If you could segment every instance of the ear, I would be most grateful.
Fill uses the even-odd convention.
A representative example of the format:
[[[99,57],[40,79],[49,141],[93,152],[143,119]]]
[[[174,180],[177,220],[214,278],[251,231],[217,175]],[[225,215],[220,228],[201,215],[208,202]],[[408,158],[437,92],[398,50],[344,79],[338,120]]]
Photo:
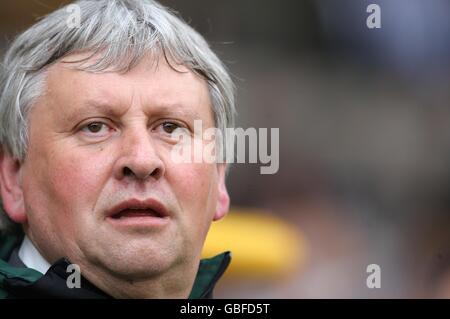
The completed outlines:
[[[20,161],[14,158],[7,152],[0,149],[0,193],[4,210],[13,221],[17,223],[25,223],[27,219],[26,216],[22,189],[20,179],[21,164]]]
[[[218,192],[219,190],[216,212],[214,216],[213,221],[216,221],[221,219],[227,214],[229,210],[230,198],[227,190],[225,181],[226,169],[226,164],[219,164],[217,165],[218,169]]]

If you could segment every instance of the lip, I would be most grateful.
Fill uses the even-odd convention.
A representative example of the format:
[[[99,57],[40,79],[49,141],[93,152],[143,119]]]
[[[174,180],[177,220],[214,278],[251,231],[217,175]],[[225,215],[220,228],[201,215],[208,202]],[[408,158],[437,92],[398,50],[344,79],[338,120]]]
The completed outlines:
[[[142,226],[155,226],[165,224],[169,218],[170,214],[168,210],[162,203],[155,199],[152,198],[143,200],[135,199],[130,199],[122,202],[107,211],[106,216],[107,219],[117,224],[121,224],[131,226],[135,225]],[[120,214],[127,210],[151,210],[153,215],[138,215],[134,216],[120,217]]]

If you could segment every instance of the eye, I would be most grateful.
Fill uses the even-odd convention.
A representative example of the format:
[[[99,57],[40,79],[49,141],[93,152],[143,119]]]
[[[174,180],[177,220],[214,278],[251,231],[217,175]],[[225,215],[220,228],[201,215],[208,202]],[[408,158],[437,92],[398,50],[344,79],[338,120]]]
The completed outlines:
[[[88,136],[95,137],[100,137],[108,135],[112,129],[111,128],[111,127],[106,124],[102,122],[90,122],[85,125],[81,128],[81,132]]]
[[[95,122],[87,125],[86,128],[89,132],[93,133],[97,133],[100,132],[104,125],[103,123]]]
[[[171,134],[177,129],[181,127],[177,124],[172,122],[165,122],[163,123],[162,124],[162,128],[166,133]]]
[[[171,142],[175,142],[179,140],[182,136],[190,136],[190,132],[187,126],[182,123],[175,121],[171,121],[167,120],[163,122],[161,122],[154,128],[154,132],[158,134],[163,138],[167,139]]]

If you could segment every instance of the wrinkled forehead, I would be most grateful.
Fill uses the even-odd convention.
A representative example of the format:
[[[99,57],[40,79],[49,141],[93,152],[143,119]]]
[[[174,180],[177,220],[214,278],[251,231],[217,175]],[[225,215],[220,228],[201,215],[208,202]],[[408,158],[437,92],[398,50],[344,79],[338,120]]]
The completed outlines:
[[[210,96],[207,83],[202,77],[193,72],[187,67],[168,60],[163,56],[150,55],[142,59],[137,64],[127,71],[119,71],[112,68],[99,72],[93,72],[85,69],[90,65],[97,62],[98,57],[85,53],[67,56],[53,65],[47,70],[45,90],[43,97],[49,105],[55,108],[49,111],[62,112],[76,112],[79,107],[86,104],[92,104],[118,106],[129,106],[134,103],[150,107],[176,107],[190,113],[200,119],[206,117],[213,118]]]

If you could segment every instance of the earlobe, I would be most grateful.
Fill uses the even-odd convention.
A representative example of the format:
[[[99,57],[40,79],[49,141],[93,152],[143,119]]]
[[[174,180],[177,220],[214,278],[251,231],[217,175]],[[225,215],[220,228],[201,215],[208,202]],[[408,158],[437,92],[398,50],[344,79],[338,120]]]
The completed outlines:
[[[216,212],[214,216],[213,221],[216,221],[221,219],[227,214],[229,210],[230,198],[226,187],[225,178],[225,169],[226,169],[225,165],[220,165],[218,168],[219,179],[218,188],[219,193],[218,194],[218,199],[217,203]]]
[[[8,153],[0,150],[0,192],[3,207],[8,216],[16,223],[26,223],[26,215],[24,205],[23,194],[20,179],[20,175],[21,165],[19,161],[15,159]]]

